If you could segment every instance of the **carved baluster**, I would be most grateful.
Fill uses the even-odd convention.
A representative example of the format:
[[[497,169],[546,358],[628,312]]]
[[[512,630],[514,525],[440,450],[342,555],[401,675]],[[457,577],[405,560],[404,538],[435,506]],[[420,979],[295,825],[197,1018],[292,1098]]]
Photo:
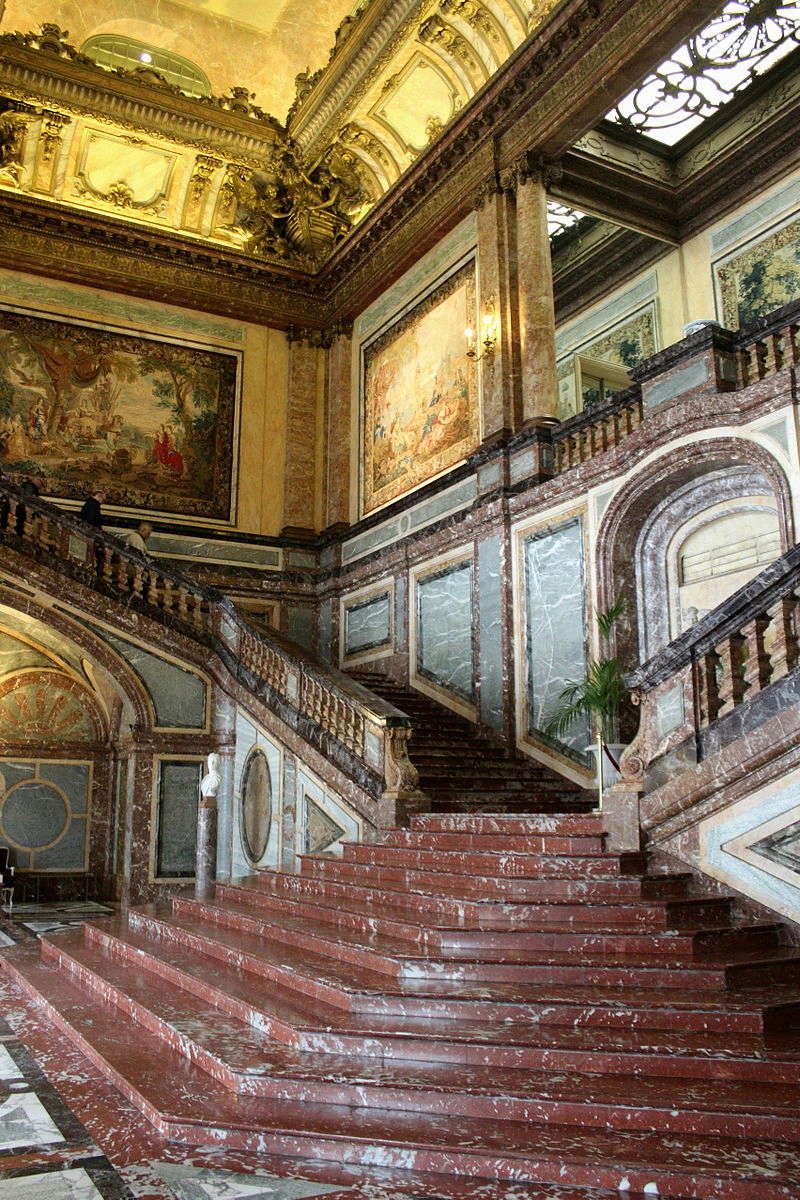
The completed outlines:
[[[205,615],[203,609],[203,601],[201,595],[195,593],[193,597],[192,615],[192,624],[199,630],[203,630],[205,621]]]
[[[771,679],[775,681],[785,676],[796,666],[800,657],[800,649],[798,635],[798,609],[800,605],[796,595],[791,594],[782,598],[769,610],[770,622],[766,637],[771,665]]]
[[[175,599],[174,592],[174,583],[168,578],[163,579],[162,608],[165,613],[172,613]]]
[[[720,704],[717,675],[718,657],[713,651],[700,657],[694,664],[694,680],[695,696],[698,724],[699,728],[704,728],[716,720],[719,712]]]
[[[749,700],[770,683],[771,672],[770,659],[765,647],[765,637],[770,618],[765,614],[759,614],[743,628],[746,650],[746,656],[744,664],[744,683]]]
[[[131,592],[133,597],[139,601],[143,598],[145,570],[143,566],[138,563],[132,563],[131,578]]]
[[[37,515],[30,505],[24,506],[24,518],[22,526],[22,533],[25,540],[36,543],[38,519]]]
[[[784,360],[787,365],[797,365],[800,361],[800,345],[798,339],[798,324],[790,324],[782,331],[783,335],[783,340]]]
[[[113,581],[118,591],[127,592],[129,587],[129,561],[120,555],[116,560],[115,564],[114,579]]]
[[[629,432],[632,433],[641,425],[643,417],[643,413],[641,401],[637,401],[637,403],[628,410],[629,414]]]
[[[183,622],[188,622],[188,591],[185,586],[180,585],[178,589],[178,616]]]
[[[719,706],[718,717],[724,717],[742,702],[745,690],[744,663],[745,638],[741,634],[735,633],[724,639],[717,649],[721,665],[721,674],[718,685]]]
[[[618,443],[618,431],[617,414],[612,412],[606,420],[604,424],[605,444],[607,448],[614,448]]]
[[[147,573],[147,579],[145,593],[145,597],[148,604],[154,607],[159,607],[159,602],[158,579],[157,573],[151,569]]]
[[[102,583],[108,586],[112,586],[113,582],[113,575],[115,563],[115,556],[109,546],[100,543],[99,550],[99,572]]]
[[[763,362],[765,375],[773,373],[779,370],[782,364],[782,357],[778,334],[772,333],[767,336],[763,344],[764,348]]]

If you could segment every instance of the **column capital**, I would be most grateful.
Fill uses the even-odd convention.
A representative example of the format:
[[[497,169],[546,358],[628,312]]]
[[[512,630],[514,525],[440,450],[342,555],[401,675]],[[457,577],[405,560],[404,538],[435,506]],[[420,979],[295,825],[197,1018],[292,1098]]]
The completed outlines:
[[[559,160],[549,159],[534,151],[525,151],[520,155],[507,167],[502,169],[498,174],[499,183],[502,190],[513,191],[528,182],[535,180],[540,182],[546,190],[560,181],[564,170]]]

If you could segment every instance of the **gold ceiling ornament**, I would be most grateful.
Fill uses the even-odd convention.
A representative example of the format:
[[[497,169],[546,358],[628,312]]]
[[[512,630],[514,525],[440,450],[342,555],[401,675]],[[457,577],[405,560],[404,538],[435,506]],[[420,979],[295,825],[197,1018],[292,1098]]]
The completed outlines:
[[[21,187],[24,172],[23,163],[23,154],[28,122],[30,114],[20,110],[22,106],[13,106],[0,113],[0,186],[16,188]]]
[[[253,255],[311,269],[319,265],[342,239],[373,199],[353,157],[332,146],[321,159],[309,166],[289,141],[277,152],[268,168],[261,170],[230,166],[222,186],[221,204],[218,208],[216,235],[225,237]]]

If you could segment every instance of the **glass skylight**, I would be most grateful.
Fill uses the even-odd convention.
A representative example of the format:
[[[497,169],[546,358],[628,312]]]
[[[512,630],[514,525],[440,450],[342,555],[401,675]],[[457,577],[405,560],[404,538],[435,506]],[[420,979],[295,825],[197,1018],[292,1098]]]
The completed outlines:
[[[572,226],[585,216],[583,212],[571,208],[563,204],[553,201],[548,201],[547,206],[549,234],[551,238]]]
[[[780,4],[774,0],[729,0],[722,11],[697,34],[682,45],[606,116],[614,122],[643,132],[668,146],[674,144],[768,69],[800,44],[800,4]]]

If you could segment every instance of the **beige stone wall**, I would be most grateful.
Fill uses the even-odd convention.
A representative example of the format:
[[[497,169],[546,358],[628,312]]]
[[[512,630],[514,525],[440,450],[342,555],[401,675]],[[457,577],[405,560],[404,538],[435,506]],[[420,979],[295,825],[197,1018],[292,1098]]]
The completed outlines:
[[[241,356],[241,385],[234,445],[235,518],[232,524],[203,522],[211,528],[234,529],[253,534],[277,535],[284,525],[285,473],[294,474],[295,454],[287,451],[287,418],[289,387],[289,346],[285,335],[279,331],[199,312],[0,269],[0,304],[43,315],[83,320],[124,332],[137,332],[187,342],[204,347],[235,352]],[[319,521],[321,502],[318,482],[322,472],[313,466],[318,452],[313,439],[304,482],[311,490],[310,512]],[[317,393],[312,398],[312,412],[322,401]]]

